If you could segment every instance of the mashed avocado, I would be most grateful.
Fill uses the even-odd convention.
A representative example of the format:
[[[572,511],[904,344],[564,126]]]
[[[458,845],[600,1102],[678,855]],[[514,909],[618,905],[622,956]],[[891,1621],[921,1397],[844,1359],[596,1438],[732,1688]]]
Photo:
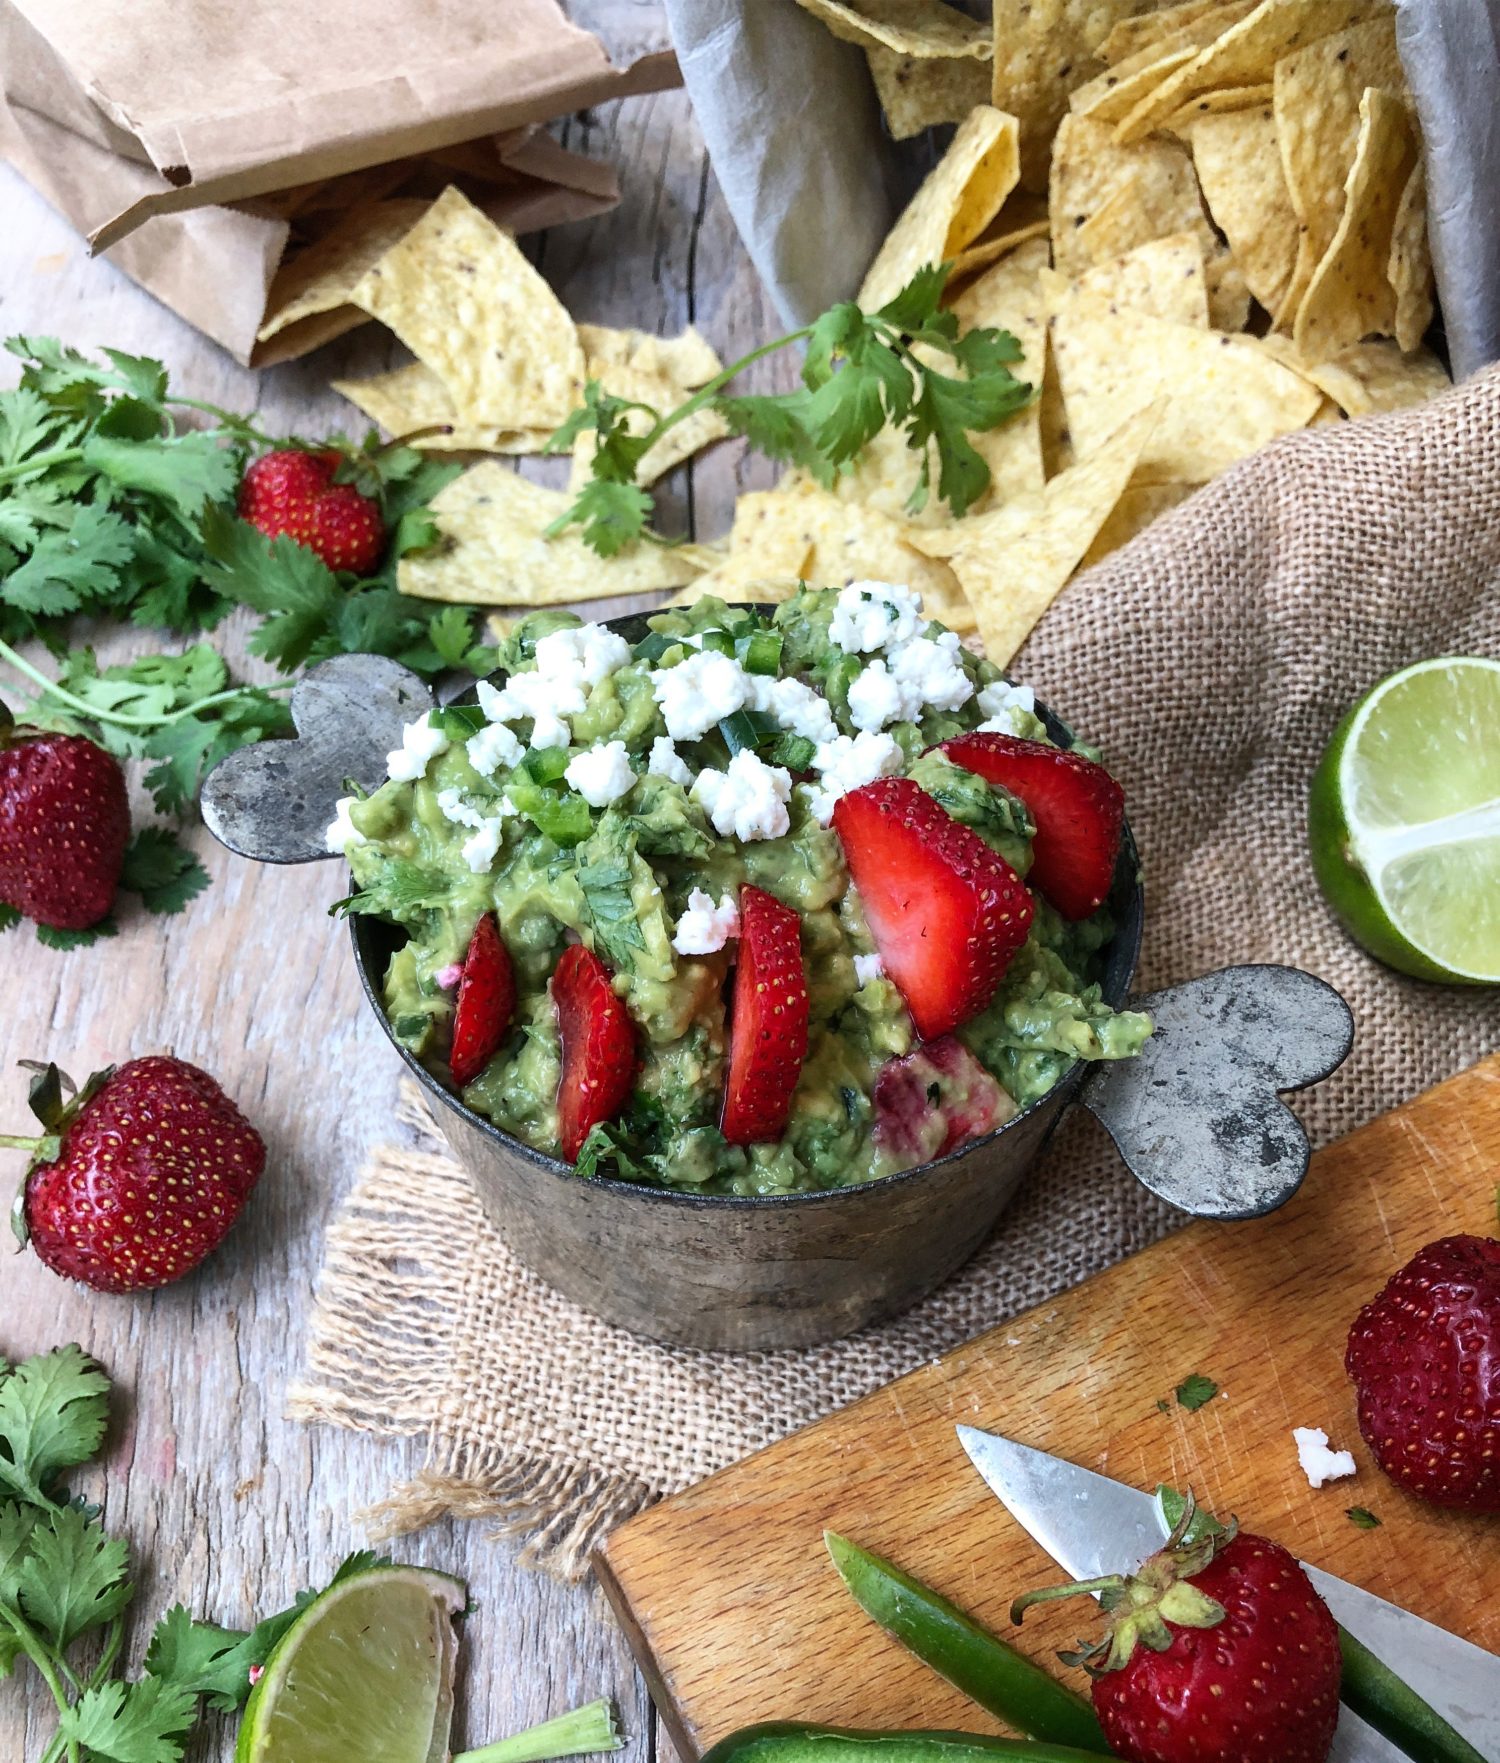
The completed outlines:
[[[1036,828],[1021,801],[929,748],[980,725],[1046,741],[1027,694],[1005,686],[997,670],[891,600],[889,650],[873,655],[883,602],[804,588],[774,611],[731,609],[712,597],[650,619],[650,635],[632,647],[566,613],[525,618],[502,647],[503,692],[482,686],[479,703],[436,711],[392,760],[393,778],[371,796],[343,804],[333,830],[359,885],[349,909],[378,914],[408,932],[385,977],[385,1004],[395,1035],[445,1081],[457,972],[479,916],[494,911],[515,970],[518,1004],[507,1040],[463,1096],[469,1105],[533,1147],[556,1153],[560,1048],[547,982],[568,940],[582,940],[605,960],[638,1031],[638,1082],[619,1119],[594,1131],[578,1167],[701,1192],[751,1194],[816,1190],[861,1182],[901,1167],[874,1134],[876,1074],[913,1048],[913,1027],[897,988],[885,978],[828,816],[837,793],[881,772],[903,771],[1026,876]],[[809,1050],[780,1142],[733,1148],[717,1131],[728,1044],[725,992],[735,944],[682,953],[684,914],[733,899],[744,882],[760,887],[798,912],[810,1000]],[[1113,930],[1107,911],[1070,925],[1038,897],[1032,930],[989,1007],[959,1030],[959,1038],[1020,1108],[1044,1095],[1076,1061],[1130,1057],[1150,1032],[1149,1019],[1105,1004],[1094,971]],[[850,652],[850,597],[873,637]],[[746,701],[726,716],[712,694],[727,680]],[[565,670],[539,678],[538,643],[544,658],[570,656]],[[548,730],[568,745],[529,745]]]

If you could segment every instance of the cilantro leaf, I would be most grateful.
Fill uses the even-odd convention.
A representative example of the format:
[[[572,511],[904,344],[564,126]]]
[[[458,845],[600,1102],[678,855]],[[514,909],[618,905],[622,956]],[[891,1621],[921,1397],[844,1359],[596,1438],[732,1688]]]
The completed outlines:
[[[126,522],[117,514],[90,504],[79,504],[67,529],[52,529],[40,535],[29,558],[0,585],[0,601],[23,612],[53,616],[70,613],[117,583],[117,570],[130,556],[134,545]]]
[[[20,909],[0,901],[0,933],[15,927],[21,920]]]
[[[129,1550],[122,1540],[108,1536],[99,1524],[72,1505],[53,1509],[31,1532],[28,1553],[17,1574],[24,1612],[62,1654],[83,1634],[117,1616],[129,1602],[133,1589],[127,1578]]]
[[[1190,1412],[1195,1412],[1204,1406],[1218,1394],[1219,1386],[1212,1380],[1202,1374],[1194,1373],[1176,1388],[1175,1394],[1178,1405]]]
[[[192,431],[179,437],[151,440],[138,438],[120,439],[97,433],[83,446],[83,463],[122,488],[143,491],[170,504],[187,520],[196,520],[206,502],[226,502],[232,497],[239,478],[239,462],[235,454],[222,446],[212,434]]]
[[[181,846],[171,829],[148,825],[137,832],[126,850],[121,880],[123,886],[140,894],[146,911],[157,914],[173,914],[182,911],[187,903],[209,885],[209,875],[194,854]]]
[[[52,1504],[51,1482],[62,1471],[88,1461],[98,1450],[107,1424],[110,1382],[101,1369],[72,1343],[19,1363],[0,1383],[0,1489],[36,1505]]]
[[[37,940],[45,946],[63,952],[92,947],[98,940],[111,938],[118,934],[118,927],[112,919],[107,918],[86,929],[70,930],[39,924],[36,928]]]
[[[595,477],[586,484],[567,513],[562,524],[581,524],[585,541],[601,556],[615,556],[628,542],[642,535],[654,503],[649,493],[635,484]],[[556,523],[546,531],[549,538],[562,528]]]
[[[40,1508],[11,1501],[0,1502],[0,1603],[16,1608],[20,1601],[21,1572],[30,1551],[31,1537],[44,1516]]]
[[[1358,1506],[1346,1509],[1345,1515],[1356,1529],[1370,1530],[1381,1527],[1383,1521],[1368,1509]]]
[[[283,533],[272,540],[250,524],[211,504],[203,512],[203,538],[209,561],[205,573],[209,584],[227,599],[250,606],[265,618],[250,640],[250,648],[286,673],[300,669],[344,597],[336,576],[313,551]]]
[[[207,1696],[211,1707],[229,1713],[242,1705],[249,1693],[251,1667],[263,1664],[270,1648],[253,1644],[266,1624],[249,1634],[194,1620],[186,1608],[177,1604],[158,1622],[151,1638],[144,1663],[146,1675],[163,1680],[193,1696]],[[293,1610],[274,1620],[280,1624],[277,1639],[298,1613]]]
[[[153,1676],[134,1683],[111,1682],[86,1690],[75,1704],[60,1714],[59,1731],[64,1740],[83,1747],[91,1757],[110,1763],[180,1763],[183,1742],[191,1729],[196,1711],[193,1696],[181,1687]]]

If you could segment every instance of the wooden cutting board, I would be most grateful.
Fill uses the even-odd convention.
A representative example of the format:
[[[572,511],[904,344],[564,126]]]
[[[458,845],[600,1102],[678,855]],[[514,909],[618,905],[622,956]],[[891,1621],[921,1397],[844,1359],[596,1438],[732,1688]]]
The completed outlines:
[[[632,1520],[611,1536],[598,1563],[603,1583],[684,1758],[748,1723],[781,1717],[860,1726],[1001,1727],[881,1633],[844,1593],[820,1541],[825,1526],[889,1556],[1044,1661],[1092,1625],[1085,1602],[1035,1610],[1021,1632],[1008,1625],[1007,1608],[1017,1590],[1056,1582],[1059,1573],[978,1479],[953,1434],[959,1420],[996,1430],[1142,1487],[1190,1484],[1212,1508],[1277,1537],[1303,1557],[1500,1653],[1500,1522],[1425,1509],[1382,1477],[1358,1434],[1353,1395],[1341,1365],[1347,1328],[1358,1309],[1423,1242],[1456,1231],[1493,1235],[1500,1166],[1500,1054],[1317,1154],[1301,1193],[1271,1218],[1236,1224],[1197,1224]],[[1335,1447],[1354,1451],[1359,1476],[1313,1491],[1297,1465],[1292,1426],[1325,1427]],[[1176,1405],[1173,1389],[1195,1371],[1216,1380],[1223,1392],[1195,1413]],[[1380,1529],[1360,1530],[1344,1514],[1358,1504],[1380,1516]]]

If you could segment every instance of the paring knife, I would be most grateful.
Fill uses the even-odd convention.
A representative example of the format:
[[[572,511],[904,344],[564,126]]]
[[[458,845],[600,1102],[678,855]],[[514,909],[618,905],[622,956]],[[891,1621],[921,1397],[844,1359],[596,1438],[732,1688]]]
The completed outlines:
[[[1160,1547],[1166,1533],[1155,1496],[993,1433],[959,1425],[960,1442],[986,1483],[1026,1532],[1073,1578],[1090,1579],[1131,1569]],[[1484,1756],[1500,1762],[1500,1658],[1368,1592],[1304,1563],[1305,1570],[1339,1623],[1394,1670]],[[1329,1763],[1403,1763],[1403,1753],[1345,1706],[1341,1712]]]

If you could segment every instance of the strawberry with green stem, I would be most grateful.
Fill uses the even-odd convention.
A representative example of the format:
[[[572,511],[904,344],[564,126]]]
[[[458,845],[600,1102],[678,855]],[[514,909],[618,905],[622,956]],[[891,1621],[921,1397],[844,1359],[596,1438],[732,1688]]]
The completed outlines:
[[[1061,1656],[1091,1673],[1094,1709],[1113,1752],[1131,1763],[1324,1763],[1337,1723],[1342,1668],[1339,1629],[1302,1567],[1279,1543],[1209,1520],[1200,1520],[1190,1495],[1166,1543],[1131,1575],[1115,1575],[1025,1594],[1011,1607],[1014,1622],[1035,1604],[1087,1593],[1097,1596],[1109,1620],[1104,1638]]]

